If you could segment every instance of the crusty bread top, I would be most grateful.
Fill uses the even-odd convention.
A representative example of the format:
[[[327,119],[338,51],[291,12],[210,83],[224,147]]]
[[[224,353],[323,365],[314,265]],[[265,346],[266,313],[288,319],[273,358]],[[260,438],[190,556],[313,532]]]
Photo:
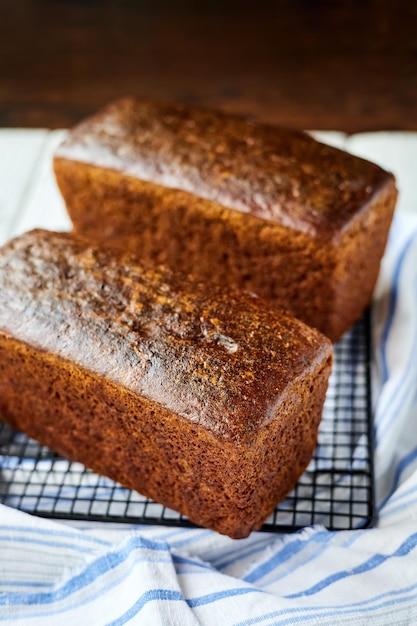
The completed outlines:
[[[353,217],[367,206],[382,187],[393,184],[393,176],[374,164],[318,142],[305,133],[265,125],[234,115],[175,104],[162,104],[132,99],[124,99],[111,104],[73,129],[58,149],[55,158],[73,160],[116,170],[143,180],[185,191],[216,202],[228,208],[251,214],[330,241],[345,228]]]
[[[331,360],[332,348],[330,342],[319,333],[288,315],[269,308],[250,294],[226,293],[175,275],[162,268],[153,269],[116,262],[105,251],[70,233],[53,233],[37,229],[7,243],[0,252],[0,332],[55,356],[61,357],[161,404],[187,419],[200,424],[224,440],[232,440],[237,443],[252,440],[260,426],[273,417],[282,400],[288,399],[301,377],[322,361]],[[300,402],[295,395],[290,401]]]

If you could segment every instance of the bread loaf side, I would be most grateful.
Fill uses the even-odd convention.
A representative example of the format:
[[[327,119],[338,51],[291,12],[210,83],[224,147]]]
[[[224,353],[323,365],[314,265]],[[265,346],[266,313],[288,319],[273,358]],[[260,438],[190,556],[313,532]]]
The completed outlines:
[[[69,233],[54,233],[37,230],[9,242],[0,252],[0,415],[5,421],[61,454],[185,514],[196,523],[234,537],[243,537],[260,526],[281,499],[291,490],[309,462],[314,451],[332,360],[332,346],[327,338],[286,313],[275,310],[254,295],[223,292],[162,269],[118,261],[83,238]]]
[[[72,130],[55,154],[54,165],[57,180],[76,231],[107,245],[117,254],[129,251],[139,259],[168,265],[207,281],[214,281],[228,289],[246,289],[286,309],[335,340],[358,319],[371,300],[395,205],[396,191],[394,177],[376,165],[320,143],[304,133],[268,126],[228,114],[177,105],[168,105],[125,99],[110,105]]]

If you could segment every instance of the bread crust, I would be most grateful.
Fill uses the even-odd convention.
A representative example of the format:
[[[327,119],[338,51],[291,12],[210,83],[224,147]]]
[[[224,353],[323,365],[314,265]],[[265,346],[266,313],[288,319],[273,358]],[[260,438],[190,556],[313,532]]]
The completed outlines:
[[[374,164],[318,142],[304,133],[264,125],[228,114],[181,106],[126,99],[110,105],[72,130],[55,155],[54,166],[57,180],[76,231],[109,246],[116,254],[127,249],[139,259],[167,265],[230,288],[246,289],[268,299],[278,307],[288,308],[298,317],[336,340],[358,319],[371,300],[396,201],[396,190],[393,176]]]
[[[294,485],[312,457],[333,357],[331,343],[321,334],[283,312],[278,312],[251,294],[227,294],[166,270],[118,262],[88,241],[73,234],[34,231],[8,243],[0,254],[0,413],[7,422],[60,453],[187,515],[192,521],[233,537],[242,537],[261,525],[269,513]]]

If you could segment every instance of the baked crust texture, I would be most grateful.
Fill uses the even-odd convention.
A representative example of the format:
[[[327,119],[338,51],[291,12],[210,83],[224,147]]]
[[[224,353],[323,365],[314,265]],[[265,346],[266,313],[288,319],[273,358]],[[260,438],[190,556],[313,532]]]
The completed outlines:
[[[265,125],[230,114],[170,104],[160,104],[125,98],[110,105],[72,130],[55,154],[54,165],[57,180],[76,230],[109,246],[117,254],[128,250],[142,260],[164,264],[230,288],[246,289],[270,300],[278,307],[290,309],[296,316],[336,340],[359,318],[371,300],[396,201],[396,190],[393,176],[374,164],[318,142],[304,133]]]
[[[187,515],[192,521],[233,537],[242,537],[259,527],[281,499],[291,490],[310,460],[315,447],[332,359],[332,343],[317,331],[249,294],[227,293],[164,269],[119,261],[86,239],[70,233],[54,233],[37,230],[9,242],[0,252],[0,413],[5,421],[58,452]]]

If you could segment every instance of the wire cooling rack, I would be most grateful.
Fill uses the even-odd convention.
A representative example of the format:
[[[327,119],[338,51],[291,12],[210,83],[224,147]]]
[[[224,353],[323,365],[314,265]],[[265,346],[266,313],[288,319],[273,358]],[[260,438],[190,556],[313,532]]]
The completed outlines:
[[[261,530],[272,532],[290,532],[311,524],[321,524],[331,530],[362,528],[371,526],[374,516],[374,492],[373,447],[370,387],[370,313],[369,312],[335,345],[335,362],[328,389],[316,452],[309,466],[295,488],[266,521]],[[66,460],[22,434],[0,423],[0,502],[33,514],[51,518],[180,526],[194,526],[185,517],[86,469],[83,465]]]

